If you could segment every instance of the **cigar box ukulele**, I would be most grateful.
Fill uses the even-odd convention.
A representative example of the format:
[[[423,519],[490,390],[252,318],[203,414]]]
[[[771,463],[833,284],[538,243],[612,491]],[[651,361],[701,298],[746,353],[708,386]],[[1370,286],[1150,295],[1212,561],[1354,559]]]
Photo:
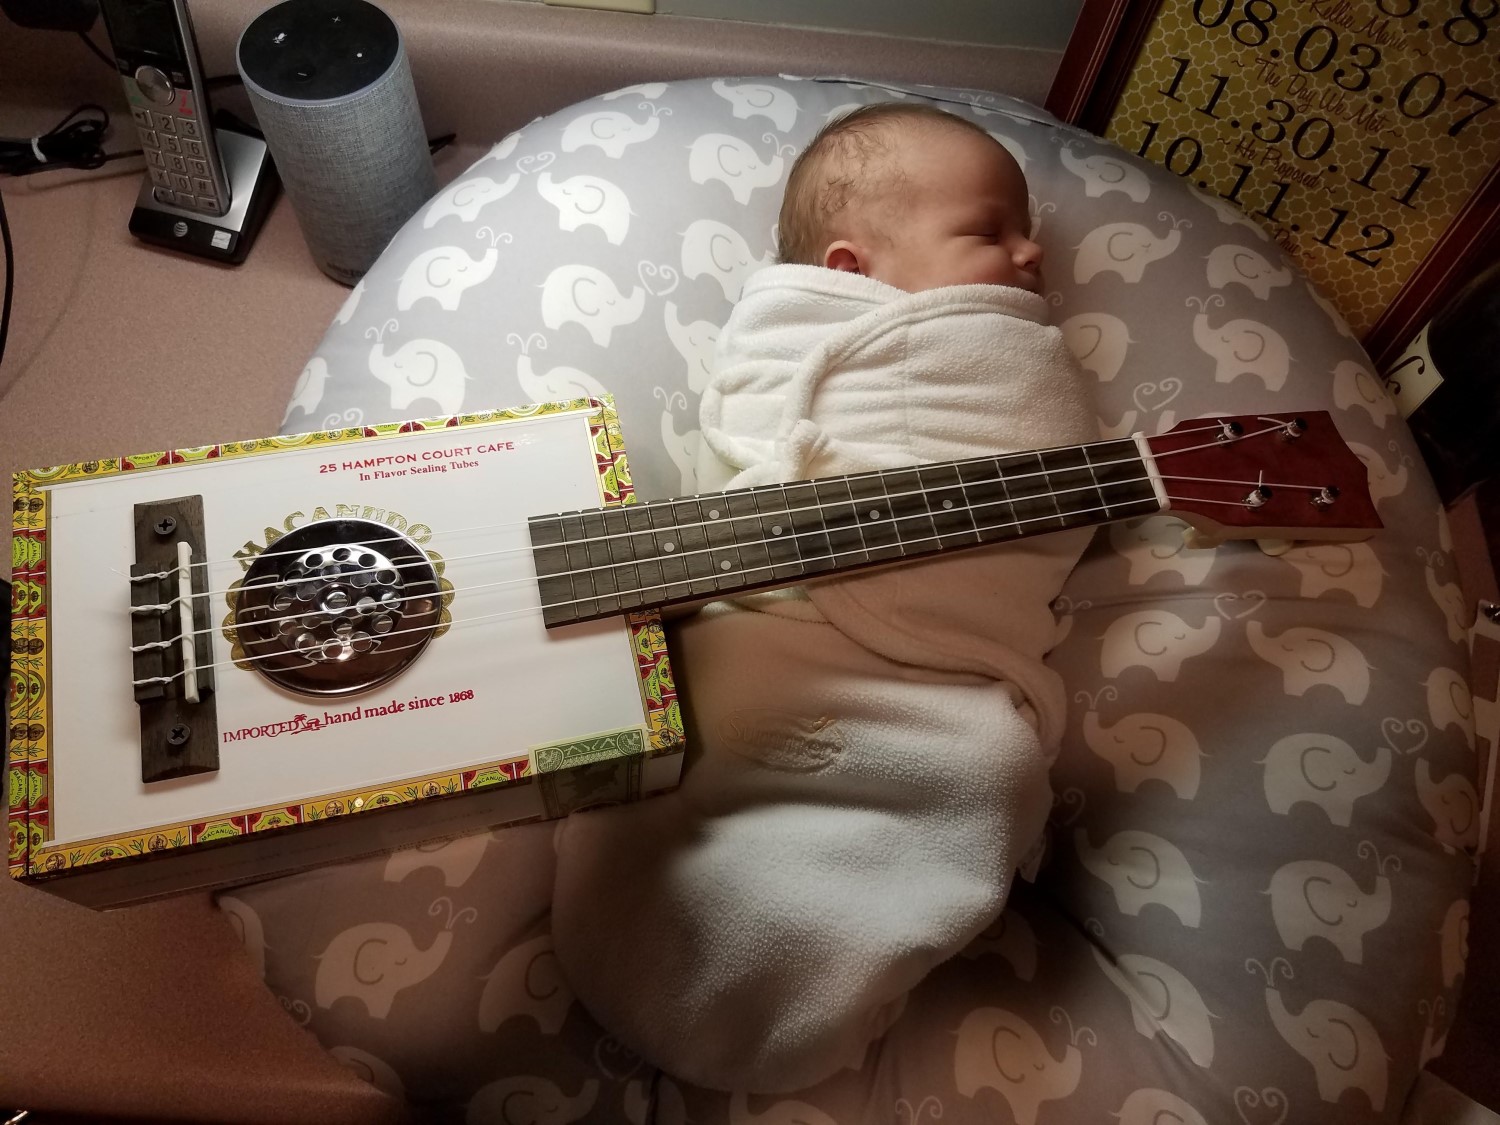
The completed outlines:
[[[1362,466],[1325,412],[1192,419],[1157,434],[634,504],[612,405],[586,399],[519,411],[237,444],[22,474],[16,478],[10,767],[11,873],[99,906],[266,876],[340,858],[667,790],[680,778],[682,720],[657,610],[1169,510],[1193,525],[1200,538],[1360,539],[1381,527]]]
[[[628,472],[612,403],[585,400],[438,421],[318,433],[79,464],[17,475],[14,494],[13,641],[8,764],[10,874],[98,908],[303,869],[312,865],[669,789],[679,779],[683,733],[659,618],[649,611],[548,631],[539,608],[527,521],[535,512],[606,508],[632,499]]]

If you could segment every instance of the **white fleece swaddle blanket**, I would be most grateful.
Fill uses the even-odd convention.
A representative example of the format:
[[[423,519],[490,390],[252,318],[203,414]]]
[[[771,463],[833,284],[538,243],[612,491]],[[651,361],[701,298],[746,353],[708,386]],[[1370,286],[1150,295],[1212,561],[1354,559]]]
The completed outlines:
[[[621,1042],[680,1078],[718,1088],[771,1092],[803,1088],[842,1066],[856,1066],[899,1014],[909,989],[990,923],[1002,908],[1016,866],[1041,831],[1051,802],[1046,772],[1065,718],[1061,683],[1040,661],[1056,636],[1050,605],[1089,534],[1072,531],[708,607],[673,630],[673,657],[689,725],[689,764],[679,791],[646,802],[573,815],[559,827],[554,947],[579,998]],[[1004,286],[962,286],[909,294],[865,277],[805,266],[771,266],[752,277],[719,340],[716,373],[701,405],[703,491],[1091,441],[1099,436],[1083,376],[1037,295]]]

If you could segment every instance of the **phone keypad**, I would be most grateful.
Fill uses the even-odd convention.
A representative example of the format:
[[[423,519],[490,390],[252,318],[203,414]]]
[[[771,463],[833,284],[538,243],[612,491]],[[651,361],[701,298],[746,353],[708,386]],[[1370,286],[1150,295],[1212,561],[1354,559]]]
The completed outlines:
[[[200,123],[195,118],[133,106],[132,115],[146,156],[155,200],[165,204],[199,211],[218,212],[220,205],[203,141]]]

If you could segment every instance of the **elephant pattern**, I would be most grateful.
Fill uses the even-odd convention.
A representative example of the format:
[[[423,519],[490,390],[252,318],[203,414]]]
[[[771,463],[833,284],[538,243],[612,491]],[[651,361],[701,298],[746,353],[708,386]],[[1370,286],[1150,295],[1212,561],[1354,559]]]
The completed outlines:
[[[1017,1125],[1035,1125],[1041,1104],[1068,1097],[1078,1086],[1082,1071],[1082,1055],[1078,1047],[1069,1043],[1058,1058],[1027,1020],[1002,1009],[980,1008],[970,1012],[958,1030],[954,1059],[954,1081],[959,1096],[977,1098],[986,1089],[996,1092],[1006,1102]]]
[[[1119,831],[1097,849],[1090,846],[1087,830],[1080,828],[1074,833],[1079,860],[1087,871],[1109,885],[1121,914],[1138,915],[1147,904],[1158,904],[1166,908],[1186,927],[1196,929],[1201,920],[1201,901],[1195,876],[1185,856],[1176,846],[1156,835],[1136,830]]]
[[[697,492],[698,400],[711,376],[717,333],[748,278],[777,259],[777,207],[792,158],[831,115],[871,101],[925,100],[976,122],[1024,162],[1052,321],[1093,384],[1098,418],[1120,437],[1207,415],[1327,410],[1363,464],[1385,528],[1366,542],[1205,546],[1168,513],[1101,528],[1055,603],[1063,623],[1049,662],[1066,686],[1068,717],[1051,775],[1056,799],[1036,866],[1015,882],[1006,910],[921,983],[866,1064],[799,1092],[718,1094],[656,1069],[595,1023],[558,971],[549,933],[553,824],[527,824],[234,889],[218,903],[268,989],[339,1062],[394,1097],[474,1125],[562,1122],[644,1125],[978,1125],[1024,1123],[1391,1125],[1421,1065],[1442,1046],[1465,979],[1478,794],[1475,713],[1451,550],[1428,474],[1353,328],[1262,225],[1239,208],[1120,148],[1005,96],[849,81],[748,76],[635,84],[523,126],[465,168],[443,153],[444,187],[416,214],[347,299],[289,391],[284,431],[379,423],[584,395],[615,398],[637,497],[652,500]]]
[[[1343,959],[1353,964],[1362,964],[1364,937],[1386,923],[1392,911],[1392,882],[1383,872],[1375,877],[1372,891],[1366,892],[1341,866],[1318,860],[1302,860],[1284,865],[1275,872],[1267,889],[1276,929],[1286,948],[1299,951],[1311,937],[1321,937],[1333,945]]]
[[[1325,1102],[1338,1103],[1347,1091],[1359,1091],[1376,1114],[1384,1109],[1388,1089],[1390,1057],[1377,1030],[1366,1016],[1349,1004],[1329,999],[1312,999],[1294,1013],[1280,989],[1269,986],[1265,991],[1265,1000],[1270,1019],[1283,1040],[1313,1067],[1319,1097]],[[1274,984],[1280,972],[1291,973],[1284,960],[1278,957],[1267,972]]]
[[[446,903],[450,910],[448,922],[427,947],[420,947],[407,929],[391,922],[364,922],[340,932],[315,959],[318,963],[314,992],[318,1008],[329,1008],[346,996],[361,1001],[372,1019],[383,1020],[389,1015],[398,993],[420,983],[437,971],[447,956],[454,938],[453,923],[470,919],[477,914],[472,906],[454,915],[447,899],[434,901],[430,914]]]

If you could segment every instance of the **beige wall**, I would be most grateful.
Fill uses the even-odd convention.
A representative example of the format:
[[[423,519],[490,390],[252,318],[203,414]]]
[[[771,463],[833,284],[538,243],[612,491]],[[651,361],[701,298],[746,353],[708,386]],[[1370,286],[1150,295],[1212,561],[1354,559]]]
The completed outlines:
[[[970,43],[1061,49],[1065,45],[1083,0],[656,0],[658,14],[870,32]]]

